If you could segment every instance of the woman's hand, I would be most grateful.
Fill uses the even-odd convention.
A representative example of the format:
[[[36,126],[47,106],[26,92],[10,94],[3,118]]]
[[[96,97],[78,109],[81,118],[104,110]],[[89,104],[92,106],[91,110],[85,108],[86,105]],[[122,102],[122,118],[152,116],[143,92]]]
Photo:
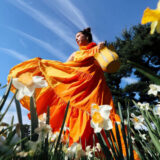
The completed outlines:
[[[98,47],[98,49],[99,51],[105,47],[106,43],[105,42],[101,42],[97,45]]]

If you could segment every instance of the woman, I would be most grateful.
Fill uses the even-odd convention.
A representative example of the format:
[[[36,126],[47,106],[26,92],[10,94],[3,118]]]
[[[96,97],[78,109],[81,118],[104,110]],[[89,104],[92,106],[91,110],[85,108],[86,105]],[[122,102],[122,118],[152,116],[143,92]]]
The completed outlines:
[[[8,81],[12,78],[21,78],[21,82],[25,84],[27,80],[34,76],[42,76],[48,83],[48,87],[40,89],[41,88],[37,88],[35,94],[37,110],[38,115],[45,114],[47,110],[47,106],[50,106],[50,122],[53,132],[59,131],[62,124],[63,119],[66,106],[69,100],[70,104],[66,120],[66,126],[70,128],[70,145],[74,142],[78,142],[80,138],[84,148],[86,142],[87,145],[92,145],[94,132],[90,125],[90,110],[93,103],[100,105],[107,104],[112,106],[110,117],[113,123],[116,121],[119,121],[119,116],[116,115],[111,94],[109,89],[106,84],[104,74],[100,66],[94,58],[94,54],[104,47],[104,42],[102,42],[97,45],[92,40],[92,36],[89,28],[82,30],[76,34],[76,41],[80,48],[80,51],[75,52],[69,57],[68,61],[64,63],[56,61],[50,60],[45,60],[40,58],[36,58],[29,60],[17,65],[11,69],[8,77]],[[24,98],[20,100],[22,105],[29,110],[29,97],[25,96]],[[15,88],[13,86],[11,91],[15,92]]]

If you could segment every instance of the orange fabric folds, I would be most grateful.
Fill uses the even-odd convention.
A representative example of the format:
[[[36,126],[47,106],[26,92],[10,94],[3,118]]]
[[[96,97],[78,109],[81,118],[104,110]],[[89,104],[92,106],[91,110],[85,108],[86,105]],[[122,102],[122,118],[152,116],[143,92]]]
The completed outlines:
[[[68,112],[66,122],[66,126],[70,128],[70,143],[77,142],[81,136],[82,144],[85,144],[85,140],[88,145],[92,143],[92,138],[93,130],[90,126],[90,112],[91,104],[95,103],[99,105],[105,104],[109,104],[113,107],[112,111],[111,116],[112,121],[119,121],[119,117],[115,113],[111,94],[106,84],[105,78],[103,72],[101,68],[93,56],[97,52],[97,48],[95,45],[91,45],[91,47],[86,49],[84,48],[76,53],[74,61],[66,62],[64,63],[56,61],[50,60],[45,60],[40,58],[36,58],[29,60],[17,65],[11,69],[8,77],[8,81],[12,78],[10,77],[16,78],[26,73],[26,72],[30,72],[33,76],[37,75],[39,76],[43,76],[48,83],[48,87],[44,88],[37,88],[35,94],[37,110],[38,116],[47,111],[47,106],[50,106],[50,123],[52,128],[54,132],[59,130],[62,124],[63,119],[66,106],[69,100],[70,102],[69,110]],[[25,96],[24,98],[20,100],[22,105],[29,110],[29,104],[30,98]],[[12,91],[15,92],[15,89],[12,85]]]

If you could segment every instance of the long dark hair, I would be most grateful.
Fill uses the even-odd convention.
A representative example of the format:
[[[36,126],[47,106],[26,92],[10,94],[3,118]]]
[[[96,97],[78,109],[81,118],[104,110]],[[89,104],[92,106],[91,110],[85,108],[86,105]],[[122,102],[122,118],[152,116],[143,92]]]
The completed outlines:
[[[89,43],[92,42],[92,38],[91,29],[90,27],[86,28],[83,30],[78,32],[80,32],[84,35],[85,35]]]

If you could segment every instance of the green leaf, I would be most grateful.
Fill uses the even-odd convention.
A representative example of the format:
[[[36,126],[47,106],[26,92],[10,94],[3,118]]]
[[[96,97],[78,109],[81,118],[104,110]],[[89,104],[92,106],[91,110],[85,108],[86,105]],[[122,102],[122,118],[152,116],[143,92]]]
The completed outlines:
[[[126,134],[124,122],[121,110],[121,106],[119,102],[118,104],[118,108],[121,121],[121,129],[124,142],[125,146],[126,153],[127,159],[129,159],[128,148],[128,142]],[[129,118],[127,121],[127,125],[128,124]]]
[[[6,88],[8,85],[6,83],[4,86],[0,86],[0,89]]]
[[[2,114],[0,118],[0,123],[6,114],[11,105],[11,104],[15,98],[17,93],[17,89],[11,100],[3,114]]]
[[[21,109],[19,101],[15,99],[15,101],[17,112],[18,119],[20,126],[21,135],[21,139],[25,138],[24,137],[24,131],[23,127],[22,116]],[[24,142],[22,142],[21,145],[22,151],[24,148]]]
[[[120,159],[124,159],[122,149],[122,145],[120,137],[120,135],[117,123],[115,123],[116,131],[116,136],[118,143],[120,156]]]
[[[107,131],[105,131],[106,136],[110,146],[113,153],[113,158],[114,156],[115,160],[120,160],[119,157],[119,151],[117,146],[116,141],[113,140],[113,137],[111,141],[111,137],[110,134],[112,134]],[[111,131],[110,130],[110,132],[111,132]]]
[[[2,98],[0,102],[0,111],[1,111],[4,105],[4,104],[6,101],[9,94],[12,83],[12,79],[11,79],[8,85],[5,93]]]
[[[32,97],[30,97],[30,107],[31,121],[31,136],[32,134],[31,139],[32,141],[36,141],[38,138],[38,133],[37,135],[34,131],[38,126],[38,118],[36,110],[36,106],[34,100],[34,98]]]
[[[47,133],[47,137],[45,139],[44,152],[44,154],[45,160],[49,160],[48,159],[49,154],[48,156],[49,153],[48,151],[49,147],[48,138],[49,137]],[[50,116],[50,108],[48,105],[47,110],[47,115],[46,124],[48,124],[49,126]]]
[[[58,148],[58,146],[60,142],[61,137],[64,126],[67,115],[70,102],[71,101],[69,101],[66,108],[64,117],[61,128],[59,136],[56,144],[55,151],[54,153],[56,153]]]
[[[130,125],[129,112],[129,107],[128,105],[127,112],[127,121],[128,123],[127,127],[128,141],[129,148],[129,152],[128,156],[129,154],[129,159],[134,160],[133,153],[133,148],[132,143],[130,130],[131,126]]]
[[[108,147],[104,139],[102,134],[100,133],[96,133],[96,135],[100,144],[106,159],[112,160],[113,159]]]
[[[160,85],[160,76],[158,76],[155,74],[150,70],[148,69],[150,68],[145,68],[142,66],[141,65],[129,60],[127,60],[127,63],[133,65],[137,70],[138,71],[141,73],[153,82],[158,85]]]
[[[152,131],[153,128],[152,127],[149,123],[148,119],[145,117],[145,119],[147,122],[147,126],[149,134],[155,147],[159,154],[160,154],[160,145],[158,137],[156,136],[155,135]]]

